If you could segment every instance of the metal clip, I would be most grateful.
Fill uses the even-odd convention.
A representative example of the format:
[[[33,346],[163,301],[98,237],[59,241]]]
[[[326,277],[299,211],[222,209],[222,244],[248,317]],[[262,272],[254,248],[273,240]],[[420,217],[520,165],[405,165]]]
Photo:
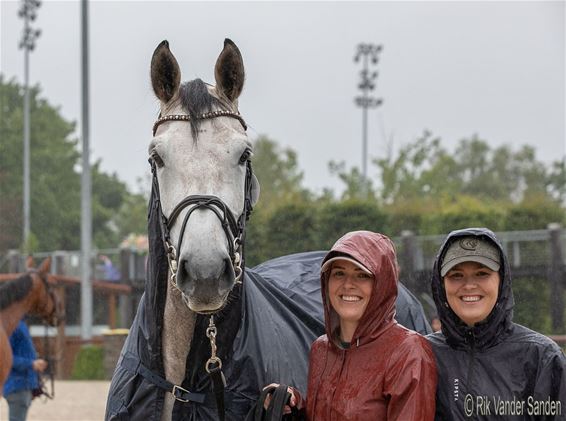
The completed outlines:
[[[243,272],[241,266],[236,266],[234,267],[235,273],[235,278],[234,283],[237,284],[242,284],[242,276]]]
[[[216,339],[217,329],[214,323],[213,316],[210,316],[210,320],[209,325],[206,331],[206,336],[209,338],[211,346],[211,356],[205,364],[205,370],[209,373],[215,369],[221,369],[222,365],[221,359],[217,357],[216,352],[217,352]]]
[[[176,251],[175,247],[170,244],[166,241],[165,240],[165,244],[167,251],[167,259],[168,257],[169,268],[172,274],[176,274],[178,267],[178,265],[176,257]]]

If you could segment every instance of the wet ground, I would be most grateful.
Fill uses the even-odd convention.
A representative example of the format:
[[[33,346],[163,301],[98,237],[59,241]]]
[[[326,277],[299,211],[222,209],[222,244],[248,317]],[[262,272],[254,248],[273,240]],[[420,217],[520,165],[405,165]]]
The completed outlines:
[[[27,421],[102,421],[104,416],[107,394],[110,385],[110,381],[55,381],[55,399],[51,400],[44,400],[43,398],[35,399],[32,403],[28,416]],[[3,398],[0,402],[0,421],[8,421],[8,411],[6,402]]]

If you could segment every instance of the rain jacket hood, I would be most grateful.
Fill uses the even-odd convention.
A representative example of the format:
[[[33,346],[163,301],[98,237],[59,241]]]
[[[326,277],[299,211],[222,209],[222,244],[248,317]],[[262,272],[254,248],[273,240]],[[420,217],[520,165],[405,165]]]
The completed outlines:
[[[482,349],[490,347],[502,341],[509,332],[512,324],[514,300],[511,285],[511,279],[508,261],[500,243],[493,232],[486,228],[470,228],[451,232],[442,245],[436,258],[434,264],[431,284],[433,296],[442,326],[442,331],[448,343],[455,348],[468,346],[473,337],[475,349]],[[499,251],[501,264],[499,269],[500,281],[498,296],[496,303],[492,311],[484,321],[477,323],[472,327],[467,326],[454,312],[448,305],[443,281],[440,275],[440,268],[448,247],[454,242],[466,236],[475,236],[490,241]]]
[[[351,257],[361,263],[373,273],[374,283],[370,299],[352,339],[352,343],[363,344],[376,338],[390,325],[394,323],[395,311],[395,304],[398,292],[397,286],[399,270],[395,255],[395,247],[391,240],[382,234],[365,231],[356,231],[347,234],[337,241],[323,260],[323,264],[331,258],[343,255]],[[321,273],[321,283],[325,317],[325,325],[326,333],[329,338],[334,338],[339,324],[338,316],[331,306],[328,294],[328,281],[331,268]]]

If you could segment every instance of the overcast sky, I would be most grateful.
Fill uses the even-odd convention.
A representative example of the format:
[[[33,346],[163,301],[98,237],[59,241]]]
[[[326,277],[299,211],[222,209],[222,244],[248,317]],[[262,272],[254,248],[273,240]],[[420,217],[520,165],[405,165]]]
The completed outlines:
[[[324,187],[338,188],[339,182],[328,173],[329,160],[345,160],[348,166],[361,166],[361,110],[354,105],[360,67],[352,61],[358,42],[382,44],[376,93],[385,103],[369,114],[369,157],[385,157],[390,144],[394,151],[413,140],[426,129],[441,137],[445,146],[452,149],[461,138],[477,134],[495,146],[530,144],[536,146],[538,158],[548,163],[565,154],[565,2],[285,2],[202,2],[90,1],[90,104],[91,147],[93,159],[102,159],[102,170],[114,172],[131,186],[148,173],[147,147],[158,108],[149,80],[149,65],[153,49],[166,38],[181,67],[183,81],[198,77],[213,83],[213,66],[227,36],[242,50],[247,78],[239,109],[251,127],[250,136],[266,135],[297,152],[306,187],[319,191]],[[34,25],[43,31],[31,56],[30,82],[42,86],[42,96],[59,108],[64,117],[80,123],[80,1],[43,1]],[[17,49],[23,24],[17,15],[19,2],[1,0],[1,72],[5,77],[23,81],[23,52]],[[369,166],[369,175],[377,175],[376,168]]]

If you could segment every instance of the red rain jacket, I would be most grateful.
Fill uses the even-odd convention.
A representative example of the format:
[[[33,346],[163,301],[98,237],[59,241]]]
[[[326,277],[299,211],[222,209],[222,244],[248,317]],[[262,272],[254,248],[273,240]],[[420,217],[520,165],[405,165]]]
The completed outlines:
[[[328,270],[321,274],[322,292],[325,314],[326,334],[317,339],[311,347],[308,380],[308,389],[306,408],[308,421],[350,421],[375,420],[426,421],[434,419],[437,377],[434,357],[429,344],[422,336],[397,324],[394,318],[397,292],[398,270],[394,246],[390,239],[383,235],[366,231],[357,231],[346,235],[337,241],[324,260],[343,254],[351,256],[368,268],[374,275],[375,281],[370,299],[348,349],[343,349],[333,337],[339,324],[338,317],[330,305],[327,289]]]

